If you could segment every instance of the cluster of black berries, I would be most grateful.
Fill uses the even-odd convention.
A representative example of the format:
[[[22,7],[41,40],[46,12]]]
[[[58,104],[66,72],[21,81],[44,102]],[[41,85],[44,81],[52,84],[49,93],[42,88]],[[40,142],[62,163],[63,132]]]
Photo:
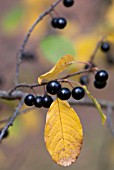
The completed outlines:
[[[55,95],[56,94],[59,99],[64,100],[68,100],[71,96],[71,94],[74,99],[79,100],[83,98],[85,93],[84,89],[81,87],[76,87],[72,89],[74,90],[70,91],[68,88],[64,87],[61,87],[61,84],[57,81],[51,81],[47,84],[46,89],[47,87],[47,92],[51,94],[51,95]]]
[[[51,20],[51,25],[55,28],[61,29],[65,28],[65,27],[67,24],[67,22],[65,18],[61,17],[56,17]],[[70,7],[74,4],[74,0],[63,0],[63,5],[66,7]]]
[[[101,89],[105,87],[107,83],[108,82],[106,82],[108,78],[108,74],[107,71],[103,70],[101,70],[97,72],[95,76],[94,86],[99,89]]]
[[[55,28],[62,29],[66,26],[67,22],[65,18],[53,18],[51,22],[52,26]]]
[[[71,96],[71,94],[73,98],[77,100],[79,100],[83,98],[85,94],[85,92],[83,88],[81,87],[76,87],[72,89],[74,90],[70,91],[68,88],[64,87],[61,87],[61,84],[57,81],[51,81],[47,84],[46,88],[48,93],[52,95],[57,95],[58,98],[62,100],[68,100]],[[52,97],[49,95],[44,95],[43,97],[41,96],[35,96],[37,97],[33,96],[35,95],[29,94],[25,97],[25,103],[27,106],[31,106],[34,105],[39,108],[42,107],[49,108],[53,101]]]
[[[34,105],[39,108],[43,107],[48,108],[49,108],[53,101],[52,97],[48,95],[44,95],[43,97],[41,96],[35,96],[32,94],[28,94],[25,98],[25,100],[24,101],[27,106],[33,106]]]
[[[108,77],[109,77],[107,71],[103,70],[101,70],[97,72],[95,76],[94,86],[98,89],[101,89],[105,87],[107,83]],[[80,84],[83,85],[88,85],[89,81],[89,75],[87,74],[83,75],[80,77]],[[86,64],[88,65],[85,65],[84,69],[87,69],[91,67],[95,67],[97,65],[93,64],[92,65]]]

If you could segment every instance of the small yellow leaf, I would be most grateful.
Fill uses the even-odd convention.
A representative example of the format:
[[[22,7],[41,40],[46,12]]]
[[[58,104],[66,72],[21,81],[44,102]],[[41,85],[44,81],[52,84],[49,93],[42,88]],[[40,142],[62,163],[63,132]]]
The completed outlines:
[[[75,161],[79,155],[82,146],[83,136],[83,132],[81,123],[79,118],[75,111],[70,106],[67,101],[61,101],[60,99],[56,99],[52,104],[47,114],[45,129],[45,140],[47,149],[49,152],[53,160],[58,164],[62,166],[68,166],[74,162],[76,162]]]
[[[64,71],[66,69],[73,63],[74,59],[74,57],[70,55],[66,55],[62,57],[52,69],[48,72],[42,75],[38,78],[38,83],[41,84],[42,82],[47,80],[47,81],[56,79],[58,75]]]
[[[106,117],[102,110],[100,105],[97,100],[93,97],[87,89],[86,86],[83,86],[83,87],[87,94],[93,102],[95,105],[97,109],[100,114],[102,122],[103,126],[106,120]]]

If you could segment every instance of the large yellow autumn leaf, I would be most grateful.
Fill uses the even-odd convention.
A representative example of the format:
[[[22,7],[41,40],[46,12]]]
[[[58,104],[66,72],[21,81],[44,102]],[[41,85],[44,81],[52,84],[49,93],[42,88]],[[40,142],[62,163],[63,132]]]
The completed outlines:
[[[52,80],[56,79],[60,73],[61,73],[66,69],[73,63],[74,59],[75,58],[71,55],[66,55],[61,58],[60,59],[52,69],[48,72],[40,76],[38,79],[39,84],[41,84],[43,81]]]
[[[58,164],[62,166],[68,166],[74,162],[77,158],[80,152],[82,144],[83,139],[83,135],[82,126],[79,118],[75,111],[70,106],[67,101],[61,101],[61,100],[57,98],[52,104],[47,114],[45,129],[45,140],[47,149],[49,152],[53,160]]]

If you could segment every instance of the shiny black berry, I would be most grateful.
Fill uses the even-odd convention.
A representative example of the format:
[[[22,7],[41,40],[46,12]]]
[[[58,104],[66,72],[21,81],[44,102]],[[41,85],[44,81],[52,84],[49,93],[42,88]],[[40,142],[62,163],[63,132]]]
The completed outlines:
[[[70,7],[74,4],[74,0],[63,0],[63,3],[65,7]]]
[[[48,95],[44,95],[46,96],[43,96],[42,101],[42,106],[46,108],[49,108],[51,105],[53,101],[52,97]]]
[[[57,28],[58,26],[58,18],[53,18],[51,21],[51,23],[52,27]]]
[[[58,18],[57,23],[57,28],[61,29],[65,28],[65,27],[67,23],[66,19],[64,18]]]
[[[65,88],[62,88],[58,91],[57,96],[59,99],[64,100],[68,100],[69,99],[71,95],[71,91],[67,88],[63,87]]]
[[[60,89],[61,88],[61,84],[57,81],[51,81],[47,84],[46,88],[48,93],[53,94],[51,95],[57,94],[57,93]]]
[[[107,83],[105,82],[101,82],[103,83],[97,82],[95,79],[94,84],[94,85],[97,89],[101,89],[105,87]]]
[[[10,131],[6,130],[4,136],[3,134],[3,139],[9,136],[9,132]],[[2,129],[0,129],[0,134],[1,136]]]
[[[107,71],[103,70],[101,70],[97,72],[95,76],[95,79],[96,81],[101,83],[106,81],[108,79],[108,75]]]
[[[42,106],[42,96],[36,96],[34,103],[35,106],[39,108],[43,107]]]
[[[25,97],[24,101],[27,106],[30,106],[34,105],[35,97],[33,96],[35,95],[29,94]]]
[[[73,88],[72,92],[72,96],[74,99],[79,100],[83,98],[85,94],[85,92],[83,88],[81,87],[76,87],[74,88]]]
[[[89,79],[88,75],[84,75],[80,77],[80,84],[85,85],[87,85],[89,83]]]
[[[101,46],[101,50],[104,52],[108,52],[110,49],[110,44],[107,42],[102,42]]]

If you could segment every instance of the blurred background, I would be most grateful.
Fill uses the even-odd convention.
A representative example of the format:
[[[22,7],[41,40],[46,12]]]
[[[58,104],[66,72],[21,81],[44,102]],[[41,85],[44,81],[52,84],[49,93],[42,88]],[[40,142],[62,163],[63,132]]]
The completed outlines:
[[[32,34],[26,48],[26,55],[23,55],[22,62],[20,69],[20,82],[33,83],[37,83],[37,77],[49,70],[56,62],[59,58],[68,53],[73,55],[79,61],[88,61],[95,48],[98,41],[103,35],[114,31],[114,0],[89,0],[79,1],[75,0],[75,4],[70,8],[66,8],[61,4],[56,8],[55,12],[51,13],[53,17],[59,16],[66,18],[68,23],[66,28],[62,30],[54,29],[51,25],[51,17],[49,16],[45,17],[43,21],[38,25]],[[47,109],[36,109],[25,114],[19,116],[16,120],[13,127],[9,128],[9,136],[5,139],[4,139],[0,145],[0,170],[32,170],[30,169],[37,170],[38,169],[43,170],[47,169],[52,170],[59,170],[63,168],[53,162],[46,149],[43,136],[45,123],[45,120]],[[0,90],[10,90],[14,83],[16,59],[16,56],[20,46],[29,28],[40,14],[49,7],[55,0],[3,0],[0,5]],[[80,156],[76,162],[71,166],[66,169],[72,170],[86,170],[84,169],[93,170],[114,170],[114,139],[107,125],[102,126],[100,117],[95,108],[75,105],[75,108],[81,120],[84,131],[84,141]],[[105,54],[99,49],[95,59],[95,63],[99,68],[108,70],[110,76],[107,87],[101,90],[95,89],[93,85],[93,76],[88,86],[88,87],[92,94],[98,99],[102,99],[110,101],[114,101],[113,89],[114,85],[114,45],[114,34],[107,36],[108,41],[111,41],[111,50],[110,54]],[[0,121],[10,116],[14,111],[17,101],[10,101],[0,100]],[[72,72],[83,68],[83,65],[77,65],[69,71]],[[34,92],[39,93],[43,92],[42,88],[36,88]],[[113,112],[111,116],[112,122],[114,122]],[[74,79],[79,82],[79,76]],[[103,110],[106,115],[108,110]],[[0,124],[1,129],[5,124]],[[23,105],[23,109],[27,108]]]

